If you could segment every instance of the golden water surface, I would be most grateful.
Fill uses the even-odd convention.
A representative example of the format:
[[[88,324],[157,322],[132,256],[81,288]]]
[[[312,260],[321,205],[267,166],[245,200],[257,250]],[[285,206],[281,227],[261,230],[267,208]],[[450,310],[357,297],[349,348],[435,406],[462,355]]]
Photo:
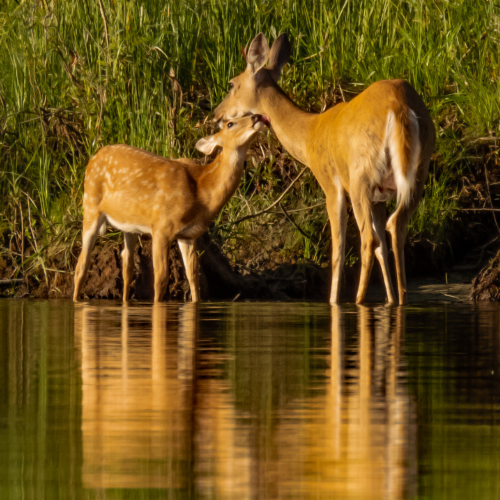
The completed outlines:
[[[495,421],[500,394],[495,371],[498,364],[498,309],[492,306],[478,311],[471,306],[373,307],[332,307],[320,304],[141,304],[125,306],[105,301],[74,305],[66,301],[0,301],[1,372],[0,377],[0,498],[111,498],[332,499],[479,498],[500,498],[500,438]]]

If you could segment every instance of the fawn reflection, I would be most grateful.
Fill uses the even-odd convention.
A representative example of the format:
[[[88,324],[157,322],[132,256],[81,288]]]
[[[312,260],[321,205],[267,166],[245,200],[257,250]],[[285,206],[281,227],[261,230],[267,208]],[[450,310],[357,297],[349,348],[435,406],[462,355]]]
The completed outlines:
[[[78,308],[75,331],[81,340],[82,366],[82,384],[83,484],[91,488],[189,488],[192,461],[193,431],[191,424],[195,362],[195,346],[197,331],[197,305],[188,303],[180,310],[156,303],[151,309],[129,307],[113,308],[105,314],[98,308],[83,306]]]
[[[416,454],[414,409],[404,383],[405,371],[401,349],[404,339],[404,309],[358,307],[355,316],[335,305],[317,332],[314,347],[293,317],[285,327],[282,318],[293,314],[283,305],[284,316],[276,314],[275,306],[247,305],[219,310],[220,323],[216,332],[208,322],[201,342],[197,342],[200,327],[196,304],[180,306],[156,305],[151,309],[138,307],[115,308],[109,315],[86,305],[78,309],[76,332],[81,340],[83,395],[83,483],[88,488],[172,488],[185,490],[187,498],[346,498],[401,499],[414,494]]]

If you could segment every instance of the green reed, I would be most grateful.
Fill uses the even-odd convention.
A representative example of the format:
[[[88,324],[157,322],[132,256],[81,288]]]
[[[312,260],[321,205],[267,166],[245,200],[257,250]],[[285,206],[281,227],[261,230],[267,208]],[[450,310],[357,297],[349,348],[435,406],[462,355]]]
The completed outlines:
[[[70,262],[71,243],[78,240],[84,169],[89,157],[105,144],[126,143],[167,156],[193,156],[196,139],[213,131],[206,102],[215,107],[226,94],[228,80],[245,67],[239,51],[261,30],[271,42],[280,32],[288,32],[293,45],[291,64],[284,69],[281,85],[301,106],[317,112],[343,99],[348,101],[377,79],[404,78],[412,83],[428,105],[438,130],[438,143],[425,198],[411,224],[410,235],[425,235],[440,244],[459,205],[460,178],[477,161],[477,148],[496,143],[499,127],[499,4],[492,0],[459,0],[424,2],[417,0],[348,0],[328,1],[284,0],[221,2],[213,0],[64,0],[6,0],[0,13],[0,246],[21,265],[44,265],[48,250],[65,251]],[[266,156],[256,154],[241,188],[215,223],[213,234],[222,241],[236,244],[264,224],[270,231],[288,227],[287,247],[305,250],[309,258],[318,262],[328,258],[328,238],[306,238],[303,233],[314,237],[327,221],[324,206],[293,215],[296,226],[287,220],[283,226],[283,213],[273,213],[233,226],[232,221],[269,206],[289,182],[278,168],[272,153]],[[310,207],[322,201],[324,195],[310,174],[302,179],[282,202],[289,209]],[[294,176],[302,167],[292,162],[289,172]],[[277,148],[270,136],[261,143]]]

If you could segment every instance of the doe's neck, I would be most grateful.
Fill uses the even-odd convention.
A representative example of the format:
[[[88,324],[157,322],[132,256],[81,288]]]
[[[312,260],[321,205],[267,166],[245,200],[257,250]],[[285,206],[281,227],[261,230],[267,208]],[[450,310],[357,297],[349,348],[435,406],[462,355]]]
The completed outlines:
[[[316,125],[319,114],[306,112],[301,109],[276,85],[270,85],[260,89],[261,111],[269,116],[271,120],[271,124],[279,140],[288,152],[295,158],[303,164],[308,165],[307,150],[308,140],[310,133]]]

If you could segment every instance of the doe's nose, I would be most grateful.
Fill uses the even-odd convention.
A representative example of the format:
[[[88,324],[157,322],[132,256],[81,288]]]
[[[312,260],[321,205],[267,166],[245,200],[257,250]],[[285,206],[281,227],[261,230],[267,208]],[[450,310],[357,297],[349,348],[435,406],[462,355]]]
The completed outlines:
[[[254,124],[258,121],[260,121],[264,123],[265,125],[269,127],[271,122],[270,118],[268,116],[259,114],[255,114],[253,115],[252,116],[252,124]]]

